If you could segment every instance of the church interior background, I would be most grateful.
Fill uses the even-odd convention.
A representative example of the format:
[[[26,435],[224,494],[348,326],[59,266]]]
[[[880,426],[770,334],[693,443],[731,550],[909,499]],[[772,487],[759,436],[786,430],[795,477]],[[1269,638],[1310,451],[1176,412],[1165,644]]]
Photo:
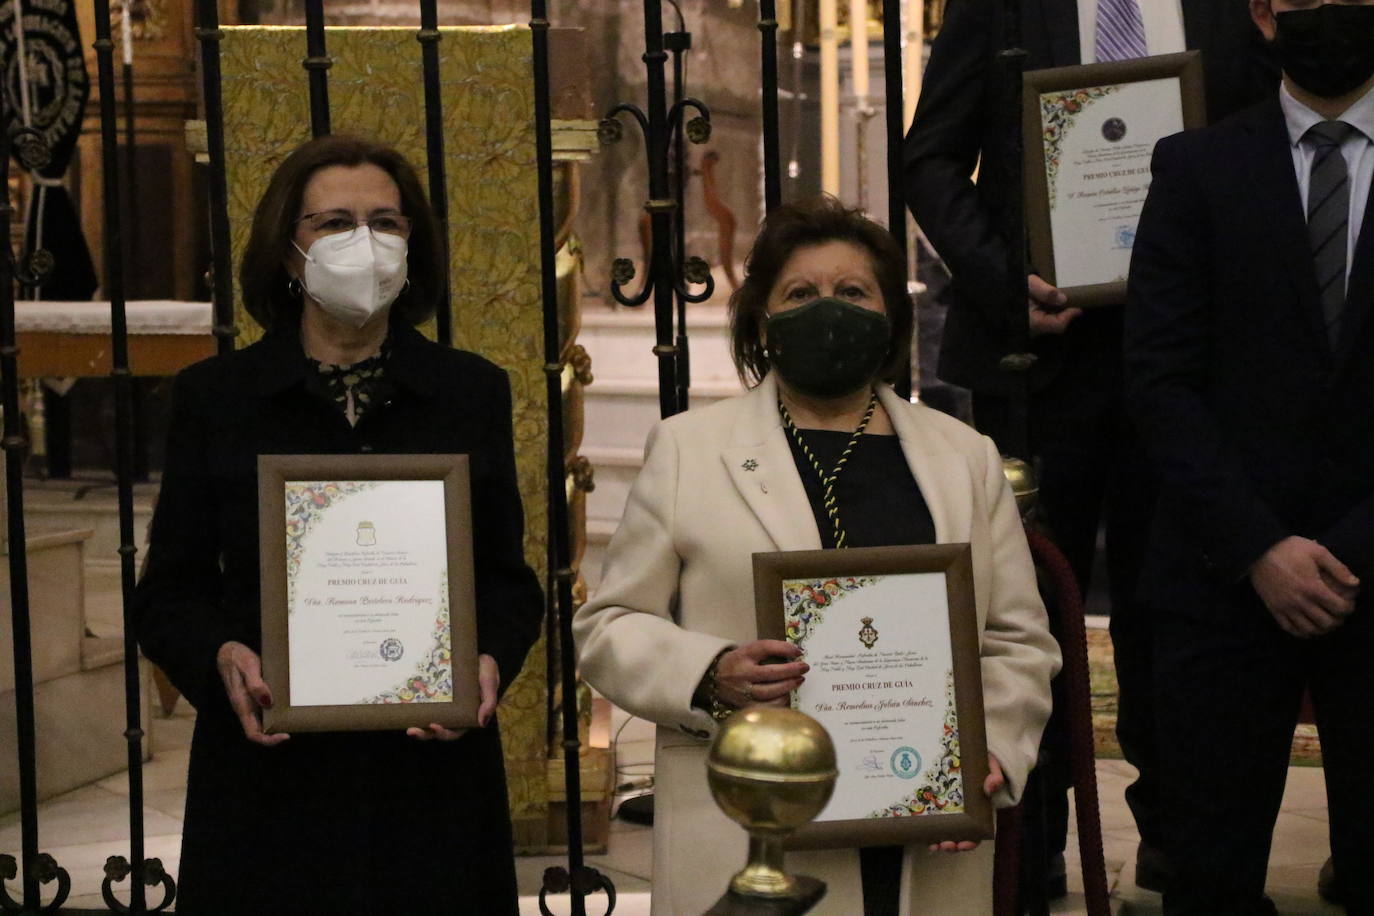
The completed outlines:
[[[23,396],[29,445],[25,484],[44,847],[54,849],[73,878],[70,905],[100,907],[102,866],[126,831],[122,681],[123,660],[111,390],[107,359],[88,311],[21,314]],[[597,121],[613,104],[645,96],[642,4],[636,0],[552,3],[559,306],[568,369],[564,381],[568,485],[579,600],[596,587],[601,553],[617,522],[659,407],[652,310],[618,307],[609,293],[615,259],[629,258],[643,269],[648,243],[645,156],[633,130],[619,144],[599,142]],[[516,398],[516,435],[531,564],[545,569],[544,400],[528,6],[508,0],[440,0],[455,344],[485,354],[511,371]],[[126,175],[126,297],[163,305],[135,334],[158,335],[157,346],[136,345],[136,526],[141,546],[158,488],[170,374],[213,349],[205,303],[210,297],[206,147],[192,0],[125,0],[114,5],[117,60],[123,54],[122,17],[130,19],[133,104],[119,96],[120,124],[136,138],[119,160]],[[685,90],[711,107],[710,141],[687,147],[684,249],[708,261],[716,287],[709,301],[689,306],[692,405],[732,396],[742,390],[728,355],[726,301],[742,274],[748,244],[763,212],[757,4],[742,0],[668,0],[664,29],[691,32]],[[780,0],[779,56],[784,201],[827,190],[885,220],[886,180],[881,77],[861,96],[854,91],[857,53],[882,73],[881,1],[868,4],[867,43],[851,42],[850,4],[824,0]],[[309,136],[302,54],[305,0],[220,0],[220,23],[229,27],[223,45],[227,171],[234,252],[243,247],[252,204],[282,151]],[[416,78],[418,13],[412,0],[334,0],[324,6],[329,35],[335,130],[369,130],[424,163],[423,103]],[[649,833],[611,816],[620,801],[652,789],[652,728],[611,708],[584,686],[579,691],[585,849],[621,892],[618,913],[648,913]],[[504,703],[502,718],[524,912],[535,913],[541,872],[565,850],[563,770],[555,719],[562,700],[550,655],[542,642]],[[147,850],[175,874],[192,709],[144,662]],[[1325,854],[1325,810],[1319,768],[1294,768],[1274,862],[1296,913],[1335,912],[1314,899],[1313,877]],[[60,180],[70,194],[98,284],[103,255],[101,155],[92,6],[77,3],[77,20],[91,83],[71,164]],[[1133,825],[1121,797],[1132,771],[1104,754],[1098,765],[1108,863],[1118,912],[1157,912],[1157,897],[1132,890],[1122,867],[1134,853]],[[18,785],[13,763],[14,676],[6,580],[0,634],[0,853],[18,852]],[[907,0],[904,7],[906,122],[919,89],[920,63],[941,22],[941,0]],[[938,333],[944,278],[937,258],[912,236],[912,270],[923,332]],[[24,213],[46,180],[12,167],[7,191],[15,211],[10,247],[26,252]],[[913,357],[915,388],[935,396],[925,345]],[[820,100],[830,92],[838,99],[839,125],[823,136]],[[839,69],[823,72],[821,45],[834,41]],[[240,346],[260,333],[239,309]],[[99,287],[44,299],[103,299]],[[1082,895],[1073,893],[1054,912],[1082,912]],[[6,0],[0,30],[12,30],[15,0]],[[826,4],[839,27],[824,33],[819,24]]]

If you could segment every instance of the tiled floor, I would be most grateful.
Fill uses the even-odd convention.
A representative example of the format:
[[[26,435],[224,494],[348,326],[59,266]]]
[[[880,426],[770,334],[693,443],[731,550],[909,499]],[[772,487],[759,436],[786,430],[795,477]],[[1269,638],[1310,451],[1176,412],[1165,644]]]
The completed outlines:
[[[39,811],[42,850],[53,855],[72,877],[71,907],[101,908],[100,886],[105,860],[110,855],[128,855],[128,778],[120,774],[43,803]],[[1325,797],[1321,769],[1292,767],[1271,855],[1268,890],[1282,913],[1297,916],[1333,916],[1344,911],[1319,901],[1315,889],[1317,873],[1328,852]],[[146,855],[159,858],[174,876],[177,870],[192,713],[183,701],[172,718],[154,719],[151,736],[154,758],[144,769]],[[1116,914],[1160,914],[1160,896],[1135,888],[1131,880],[1137,836],[1123,794],[1135,771],[1122,761],[1102,760],[1097,765],[1105,855]],[[609,854],[588,857],[587,862],[612,880],[617,891],[617,916],[647,916],[652,853],[650,830],[616,820],[611,823]],[[636,784],[626,795],[643,790],[652,771],[652,727],[646,722],[613,713],[608,734],[617,737],[618,784]],[[87,576],[87,624],[102,636],[121,632],[117,572],[95,572]],[[538,916],[537,897],[545,868],[566,864],[566,858],[530,857],[517,859],[522,916]],[[1086,913],[1075,838],[1071,835],[1069,855],[1070,896],[1053,907],[1055,914]],[[0,818],[0,852],[18,854],[20,843],[17,813]],[[605,912],[605,898],[592,898],[587,913],[598,916]],[[568,912],[568,900],[553,898],[550,909],[559,914]]]
[[[54,855],[73,877],[71,906],[101,907],[99,886],[106,856],[128,854],[128,779],[121,774],[46,802],[39,811],[43,850]],[[1343,910],[1320,902],[1315,891],[1316,874],[1328,851],[1324,789],[1319,768],[1292,768],[1271,858],[1269,891],[1282,913],[1297,916],[1334,916]],[[153,728],[154,759],[144,770],[147,855],[160,858],[172,874],[176,874],[191,718],[183,702],[172,719],[157,719]],[[1134,772],[1125,762],[1106,760],[1097,763],[1106,859],[1115,912],[1129,916],[1160,913],[1159,896],[1135,888],[1130,881],[1137,836],[1122,795]],[[647,915],[651,854],[650,830],[613,820],[608,855],[588,857],[587,862],[613,880],[619,897],[615,912],[621,916]],[[619,736],[618,759],[623,784],[643,775],[652,756],[651,728],[640,720],[632,720]],[[565,858],[531,857],[517,860],[523,914],[538,915],[537,896],[545,867],[567,864]],[[1070,896],[1053,907],[1055,914],[1085,913],[1075,845],[1070,846]],[[0,851],[17,852],[19,845],[18,816],[0,817]],[[597,916],[605,911],[605,898],[592,898],[587,911]],[[554,913],[567,913],[567,900],[552,900]]]

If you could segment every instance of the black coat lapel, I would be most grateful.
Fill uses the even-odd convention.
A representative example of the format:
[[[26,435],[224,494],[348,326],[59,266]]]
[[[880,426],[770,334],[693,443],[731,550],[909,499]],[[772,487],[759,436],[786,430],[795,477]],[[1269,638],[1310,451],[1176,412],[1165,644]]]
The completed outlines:
[[[1275,244],[1275,255],[1284,266],[1284,274],[1293,281],[1297,307],[1301,312],[1320,350],[1330,357],[1331,349],[1326,331],[1308,232],[1293,160],[1291,144],[1281,106],[1276,98],[1246,113],[1246,128],[1251,132],[1249,148],[1254,172],[1251,193],[1268,204],[1268,234]],[[1237,220],[1246,218],[1237,213]]]
[[[1205,51],[1211,47],[1212,43],[1213,22],[1216,0],[1183,0],[1182,8],[1185,36],[1185,44],[1188,49],[1201,49]]]
[[[1362,227],[1355,249],[1347,291],[1347,300],[1344,313],[1337,357],[1338,367],[1345,365],[1355,351],[1355,344],[1365,323],[1374,307],[1374,187],[1372,187],[1365,209]]]
[[[1077,0],[1029,0],[1023,8],[1027,13],[1026,20],[1030,21],[1032,13],[1038,14],[1038,22],[1048,37],[1051,60],[1041,66],[1054,67],[1079,65],[1083,59],[1080,44]]]

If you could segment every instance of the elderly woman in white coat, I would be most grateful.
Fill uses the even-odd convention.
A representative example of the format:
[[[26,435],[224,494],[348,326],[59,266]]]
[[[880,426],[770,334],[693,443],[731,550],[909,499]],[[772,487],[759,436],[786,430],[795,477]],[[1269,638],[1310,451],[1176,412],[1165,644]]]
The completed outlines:
[[[732,299],[732,344],[741,377],[755,384],[745,395],[666,419],[649,436],[644,464],[610,547],[598,593],[578,613],[574,624],[583,676],[617,705],[657,724],[653,904],[655,916],[694,916],[711,907],[745,859],[747,836],[712,804],[705,773],[706,750],[720,717],[751,703],[784,704],[809,670],[794,645],[756,638],[751,557],[756,552],[893,544],[969,542],[972,548],[990,774],[983,788],[999,807],[1015,803],[1026,781],[1051,704],[1049,683],[1059,664],[1017,510],[993,442],[946,415],[906,401],[878,379],[904,370],[912,320],[903,259],[887,231],[826,197],[770,213],[749,259],[747,280]],[[788,869],[822,878],[829,886],[816,914],[990,914],[993,844],[947,843],[922,846],[789,853]]]

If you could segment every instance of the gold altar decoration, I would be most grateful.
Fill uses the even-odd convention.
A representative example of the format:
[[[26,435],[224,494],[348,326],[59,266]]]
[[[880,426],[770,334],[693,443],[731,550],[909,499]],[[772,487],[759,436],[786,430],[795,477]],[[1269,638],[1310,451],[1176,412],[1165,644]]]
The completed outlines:
[[[449,202],[453,334],[455,346],[480,353],[509,371],[512,386],[518,477],[525,510],[526,558],[543,580],[546,556],[546,404],[539,266],[531,37],[524,26],[443,27],[440,49],[444,131]],[[310,138],[304,30],[298,27],[226,27],[222,47],[225,151],[233,261],[237,265],[249,232],[252,211],[273,170],[289,151]],[[335,63],[328,73],[333,130],[374,136],[396,147],[424,174],[426,159],[421,55],[414,28],[328,28],[327,48]],[[547,829],[545,650],[541,640],[502,701],[501,720],[515,841],[521,849],[542,846]],[[239,347],[260,337],[262,332],[243,308],[234,278]],[[421,329],[433,336],[433,323]]]
[[[1003,472],[1012,490],[1019,511],[1023,518],[1036,506],[1038,495],[1038,482],[1033,468],[1024,460],[1013,457],[1003,457]]]
[[[787,835],[814,819],[829,801],[838,775],[834,745],[826,730],[812,718],[794,709],[757,706],[732,714],[720,728],[708,754],[708,780],[715,802],[726,814],[749,831],[749,863],[731,880],[730,891],[746,897],[779,899],[799,896],[798,881],[783,870],[783,841]]]

